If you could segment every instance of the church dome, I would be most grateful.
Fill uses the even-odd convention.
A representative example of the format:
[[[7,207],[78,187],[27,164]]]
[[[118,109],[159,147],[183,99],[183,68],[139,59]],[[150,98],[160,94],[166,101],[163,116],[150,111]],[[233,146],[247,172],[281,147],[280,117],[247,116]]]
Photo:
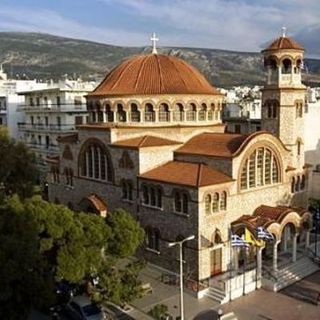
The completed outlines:
[[[221,93],[212,86],[198,70],[186,62],[176,57],[160,54],[149,54],[136,56],[124,61],[112,70],[99,85],[89,96],[105,96],[128,95],[146,95],[169,94],[199,94],[218,95]]]
[[[281,36],[275,40],[264,50],[262,51],[267,51],[286,50],[304,50],[304,49],[301,45],[291,38],[286,36]]]

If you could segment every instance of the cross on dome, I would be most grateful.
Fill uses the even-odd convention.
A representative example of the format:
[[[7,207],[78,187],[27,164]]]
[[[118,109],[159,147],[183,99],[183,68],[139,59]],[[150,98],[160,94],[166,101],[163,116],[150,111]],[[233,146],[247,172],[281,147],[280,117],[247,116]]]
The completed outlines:
[[[152,54],[157,54],[157,49],[156,45],[159,40],[159,38],[157,38],[155,33],[154,32],[150,40],[152,41]]]
[[[287,29],[284,25],[282,28],[282,37],[286,37],[286,31]]]

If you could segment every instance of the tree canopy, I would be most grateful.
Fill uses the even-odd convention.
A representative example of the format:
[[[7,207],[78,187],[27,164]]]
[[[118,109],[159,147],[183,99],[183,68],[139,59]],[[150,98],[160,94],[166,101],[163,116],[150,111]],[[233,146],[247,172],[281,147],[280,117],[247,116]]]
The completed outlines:
[[[27,197],[33,195],[33,186],[38,174],[35,163],[35,157],[22,142],[17,142],[9,137],[5,129],[0,127],[0,193],[3,193],[7,195],[18,194],[22,197]]]
[[[107,266],[116,270],[116,263],[118,258],[133,254],[143,238],[143,232],[136,221],[126,212],[122,210],[111,213],[108,220],[92,214],[76,213],[64,206],[46,202],[38,196],[28,199],[22,200],[17,196],[8,197],[0,207],[0,284],[1,288],[0,301],[0,319],[24,319],[32,306],[40,308],[52,304],[54,300],[53,289],[55,281],[66,280],[73,283],[79,283],[86,277],[92,274],[97,274]],[[116,276],[123,279],[123,273],[119,271]],[[126,296],[131,297],[133,292],[128,292]],[[115,274],[109,274],[115,279]]]

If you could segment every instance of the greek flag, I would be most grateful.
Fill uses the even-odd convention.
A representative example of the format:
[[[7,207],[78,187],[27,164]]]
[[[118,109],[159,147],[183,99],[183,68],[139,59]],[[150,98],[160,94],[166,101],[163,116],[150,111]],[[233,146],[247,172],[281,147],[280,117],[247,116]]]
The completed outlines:
[[[274,236],[269,232],[262,227],[257,227],[256,231],[257,233],[257,238],[263,240],[268,241],[272,241],[274,240]]]
[[[231,235],[231,246],[234,247],[250,247],[250,245],[247,241],[243,240],[240,236],[236,235]]]

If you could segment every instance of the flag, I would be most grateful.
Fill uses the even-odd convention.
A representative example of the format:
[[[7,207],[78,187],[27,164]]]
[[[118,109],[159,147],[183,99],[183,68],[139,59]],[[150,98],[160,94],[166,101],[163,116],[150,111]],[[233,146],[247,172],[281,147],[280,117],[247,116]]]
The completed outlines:
[[[260,226],[259,228],[258,226],[256,230],[257,234],[257,239],[259,239],[267,241],[272,241],[274,240],[274,236],[269,232],[262,227]]]
[[[308,73],[308,69],[307,64],[303,61],[305,60],[302,60],[300,65],[300,69],[303,70],[307,73]]]
[[[258,246],[259,247],[264,245],[264,241],[260,239],[261,240],[257,240],[253,234],[248,230],[250,229],[245,228],[245,240],[246,242],[255,246]]]
[[[241,238],[240,236],[232,234],[231,237],[231,246],[234,247],[250,247],[250,244]]]

